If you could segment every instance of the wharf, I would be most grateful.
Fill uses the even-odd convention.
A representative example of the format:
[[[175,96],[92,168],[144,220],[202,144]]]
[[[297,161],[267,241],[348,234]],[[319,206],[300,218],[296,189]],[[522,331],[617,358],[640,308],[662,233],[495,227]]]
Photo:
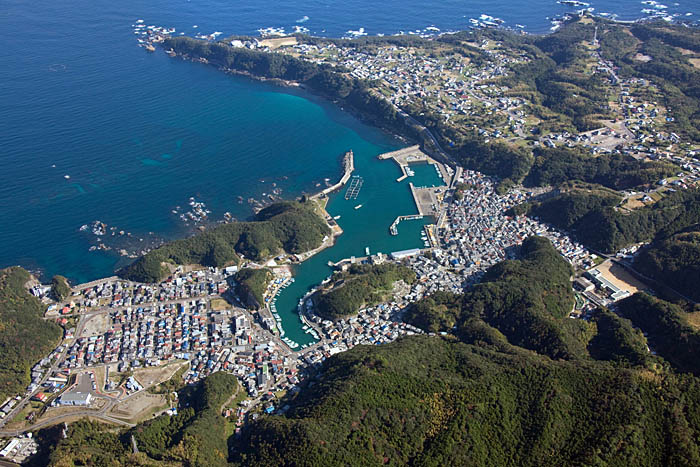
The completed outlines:
[[[432,216],[437,217],[440,211],[441,197],[444,195],[445,187],[416,188],[413,183],[409,183],[409,187],[419,215],[424,216]]]
[[[423,219],[424,216],[420,214],[416,215],[406,215],[398,216],[393,222],[389,228],[391,235],[398,235],[398,231],[397,228],[399,223],[403,220],[418,220]]]
[[[450,186],[452,181],[449,172],[445,166],[422,151],[419,145],[415,145],[403,149],[378,155],[377,158],[381,160],[393,159],[401,170],[402,174],[396,181],[400,182],[409,177],[407,169],[410,164],[423,163],[434,165],[439,170],[446,185]]]

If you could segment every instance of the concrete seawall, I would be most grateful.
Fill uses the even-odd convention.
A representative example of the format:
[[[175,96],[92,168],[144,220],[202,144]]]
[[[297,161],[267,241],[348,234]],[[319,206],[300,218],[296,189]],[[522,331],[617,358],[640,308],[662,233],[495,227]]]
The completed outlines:
[[[112,282],[120,279],[117,275],[99,279],[93,281],[73,286],[72,289],[74,291],[80,291],[86,288],[91,288],[95,286],[100,285],[106,282]]]
[[[381,160],[393,158],[399,158],[403,156],[408,155],[420,151],[420,145],[415,145],[408,147],[395,151],[382,154],[376,157]]]

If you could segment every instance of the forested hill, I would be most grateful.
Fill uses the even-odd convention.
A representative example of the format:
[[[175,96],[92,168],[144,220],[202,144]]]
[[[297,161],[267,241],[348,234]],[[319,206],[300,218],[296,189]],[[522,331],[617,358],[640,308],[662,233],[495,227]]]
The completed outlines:
[[[262,260],[282,252],[295,254],[311,250],[320,246],[324,237],[330,234],[330,230],[325,220],[316,214],[310,202],[284,202],[274,204],[260,211],[251,222],[236,222],[220,225],[212,229],[188,238],[170,242],[148,253],[120,271],[119,275],[123,278],[141,282],[157,282],[167,274],[167,268],[163,267],[164,262],[175,264],[196,264],[219,267],[239,261],[241,255],[254,260]]]
[[[656,298],[640,292],[621,301],[618,305],[620,312],[648,335],[649,345],[661,356],[672,364],[678,371],[689,372],[700,377],[700,331],[696,325],[691,324],[691,315],[675,304]]]
[[[254,466],[293,465],[454,465],[499,466],[590,465],[687,466],[700,464],[698,450],[700,386],[696,378],[616,368],[605,362],[557,362],[512,348],[504,352],[438,338],[411,337],[380,347],[359,347],[326,360],[320,380],[301,395],[287,415],[263,418],[245,430],[242,439],[234,445],[233,460],[240,464]]]
[[[669,237],[660,239],[644,249],[636,258],[634,264],[635,268],[643,274],[654,279],[659,282],[674,289],[694,301],[700,302],[700,225],[696,225]]]
[[[574,301],[570,278],[572,271],[569,264],[544,237],[530,237],[524,241],[521,250],[521,259],[501,262],[490,268],[480,282],[461,296],[445,293],[437,293],[414,304],[408,309],[405,320],[427,331],[452,331],[469,343],[474,337],[475,328],[482,329],[485,323],[494,328],[498,334],[512,344],[524,347],[554,358],[575,358],[585,356],[586,324],[569,319],[568,315],[573,308]]]
[[[386,263],[379,265],[352,265],[347,271],[335,273],[326,287],[313,294],[314,312],[325,319],[335,320],[348,317],[357,313],[361,307],[374,305],[381,302],[390,292],[393,285],[396,281],[402,280],[408,284],[412,284],[417,276],[413,270],[405,266],[392,263]]]
[[[31,279],[29,273],[18,266],[0,270],[0,401],[23,392],[30,381],[30,368],[57,346],[62,335],[62,329],[53,322],[42,320],[45,309],[39,300],[28,292],[24,285]]]
[[[697,257],[687,256],[693,249],[687,250],[689,236],[677,237],[669,243],[662,243],[700,222],[700,189],[690,189],[673,193],[665,193],[664,198],[650,206],[638,208],[628,212],[615,208],[622,198],[619,194],[599,186],[575,186],[567,188],[557,195],[544,200],[523,205],[513,210],[517,214],[527,213],[572,234],[581,243],[594,250],[606,253],[613,253],[626,246],[633,243],[656,240],[655,249],[659,247],[665,250],[682,239],[686,239],[676,252],[683,252],[686,257],[678,262],[698,261]],[[668,266],[677,269],[678,264]]]

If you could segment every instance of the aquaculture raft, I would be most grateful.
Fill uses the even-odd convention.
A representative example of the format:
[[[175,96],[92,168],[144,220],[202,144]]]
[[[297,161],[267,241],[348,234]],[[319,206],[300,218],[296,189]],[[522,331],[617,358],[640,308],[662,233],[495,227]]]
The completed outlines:
[[[352,199],[356,199],[359,194],[363,184],[363,178],[359,176],[353,176],[350,181],[348,188],[345,194],[345,199],[348,200]]]

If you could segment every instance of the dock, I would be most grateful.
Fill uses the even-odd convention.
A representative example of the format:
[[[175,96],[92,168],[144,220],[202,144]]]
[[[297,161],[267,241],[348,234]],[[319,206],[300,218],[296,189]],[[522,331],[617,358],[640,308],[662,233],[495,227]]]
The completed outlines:
[[[398,230],[397,228],[399,223],[403,220],[418,220],[423,219],[423,215],[417,214],[419,215],[406,215],[398,216],[393,222],[389,228],[391,235],[398,235]]]
[[[415,145],[406,148],[378,155],[377,158],[383,160],[392,159],[399,167],[402,173],[400,177],[395,180],[401,182],[410,176],[409,164],[426,163],[434,166],[439,172],[445,184],[449,187],[452,181],[448,170],[445,165],[434,159],[420,149],[420,145]]]

